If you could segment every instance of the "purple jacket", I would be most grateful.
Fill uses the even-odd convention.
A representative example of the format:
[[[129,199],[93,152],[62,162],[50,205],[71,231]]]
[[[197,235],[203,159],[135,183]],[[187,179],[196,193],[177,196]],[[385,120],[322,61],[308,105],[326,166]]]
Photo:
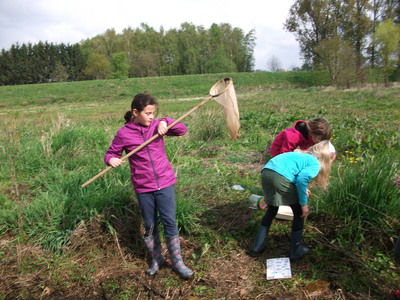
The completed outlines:
[[[165,152],[164,141],[163,137],[158,137],[146,146],[129,157],[132,184],[136,193],[140,193],[149,192],[165,188],[176,183],[176,176]],[[128,153],[135,149],[156,134],[158,126],[160,121],[165,121],[169,125],[175,121],[170,118],[164,118],[160,120],[154,118],[148,127],[130,122],[125,123],[124,127],[119,129],[104,157],[104,161],[108,165],[109,160],[114,157],[121,158],[123,151]],[[177,136],[184,135],[187,131],[186,126],[182,123],[178,123],[169,129],[166,135],[171,136]]]
[[[295,128],[298,122],[302,122],[306,123],[306,121],[299,120],[294,123],[293,127],[288,128],[280,132],[275,138],[270,148],[270,154],[274,157],[279,154],[292,151],[299,147],[302,150],[306,150],[314,144],[312,139],[309,134],[307,139]]]

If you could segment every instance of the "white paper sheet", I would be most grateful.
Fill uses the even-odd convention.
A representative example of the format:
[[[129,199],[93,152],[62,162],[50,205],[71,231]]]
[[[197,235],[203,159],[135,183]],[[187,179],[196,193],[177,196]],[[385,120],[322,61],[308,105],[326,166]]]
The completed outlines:
[[[266,262],[266,274],[267,280],[279,279],[292,278],[290,262],[289,258],[285,257],[286,258],[279,258],[267,259]]]

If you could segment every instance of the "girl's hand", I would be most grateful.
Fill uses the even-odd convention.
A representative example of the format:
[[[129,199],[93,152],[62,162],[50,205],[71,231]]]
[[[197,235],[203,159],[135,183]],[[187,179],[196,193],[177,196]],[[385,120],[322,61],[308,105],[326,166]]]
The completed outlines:
[[[126,162],[118,158],[111,158],[109,161],[109,165],[114,168],[119,166],[123,163]]]
[[[160,121],[159,125],[158,126],[158,133],[159,135],[163,135],[167,133],[168,129],[167,128],[167,123],[164,121]]]
[[[308,205],[301,205],[302,213],[302,215],[300,217],[304,218],[308,216],[309,214],[309,210]]]

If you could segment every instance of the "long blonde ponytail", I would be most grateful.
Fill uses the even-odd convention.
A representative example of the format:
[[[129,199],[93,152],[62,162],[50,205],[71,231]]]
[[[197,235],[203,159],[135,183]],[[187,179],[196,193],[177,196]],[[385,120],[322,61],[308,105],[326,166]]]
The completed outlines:
[[[328,187],[330,173],[332,164],[336,157],[334,150],[332,150],[333,147],[327,139],[316,144],[309,149],[308,152],[313,155],[316,156],[321,165],[321,168],[316,178],[317,183],[322,189],[326,190]]]

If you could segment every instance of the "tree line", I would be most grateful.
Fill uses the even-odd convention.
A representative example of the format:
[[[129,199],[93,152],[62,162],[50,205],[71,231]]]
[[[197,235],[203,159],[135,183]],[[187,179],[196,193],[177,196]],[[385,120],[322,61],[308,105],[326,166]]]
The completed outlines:
[[[355,82],[363,82],[366,69],[381,68],[385,83],[391,74],[399,73],[400,65],[400,0],[296,0],[290,9],[288,17],[284,25],[285,29],[295,34],[296,38],[299,43],[302,57],[308,68],[328,70],[333,83],[349,85]]]
[[[0,56],[0,85],[36,83],[59,81],[177,75],[229,72],[252,72],[254,67],[255,30],[245,33],[239,28],[233,28],[227,23],[211,25],[209,29],[184,22],[179,28],[166,31],[161,27],[159,31],[145,24],[141,24],[139,28],[126,28],[118,35],[113,28],[94,37],[73,45],[47,43],[12,45],[9,50],[2,49]],[[304,62],[302,70],[314,69],[328,71],[333,84],[350,86],[365,80],[367,70],[380,70],[378,80],[389,81],[390,77],[400,76],[400,0],[296,0],[290,9],[284,27],[288,31],[294,33],[300,46],[300,53]]]
[[[96,79],[119,78],[196,74],[226,72],[252,72],[254,65],[254,58],[255,34],[254,29],[247,33],[226,23],[220,24],[212,24],[209,29],[189,23],[183,23],[179,29],[173,29],[166,31],[161,27],[159,32],[145,24],[141,24],[139,28],[134,29],[129,27],[119,34],[113,29],[109,29],[104,33],[72,45],[63,43],[59,44],[44,42],[12,45],[8,50],[2,49],[0,56],[0,85],[8,85]]]

